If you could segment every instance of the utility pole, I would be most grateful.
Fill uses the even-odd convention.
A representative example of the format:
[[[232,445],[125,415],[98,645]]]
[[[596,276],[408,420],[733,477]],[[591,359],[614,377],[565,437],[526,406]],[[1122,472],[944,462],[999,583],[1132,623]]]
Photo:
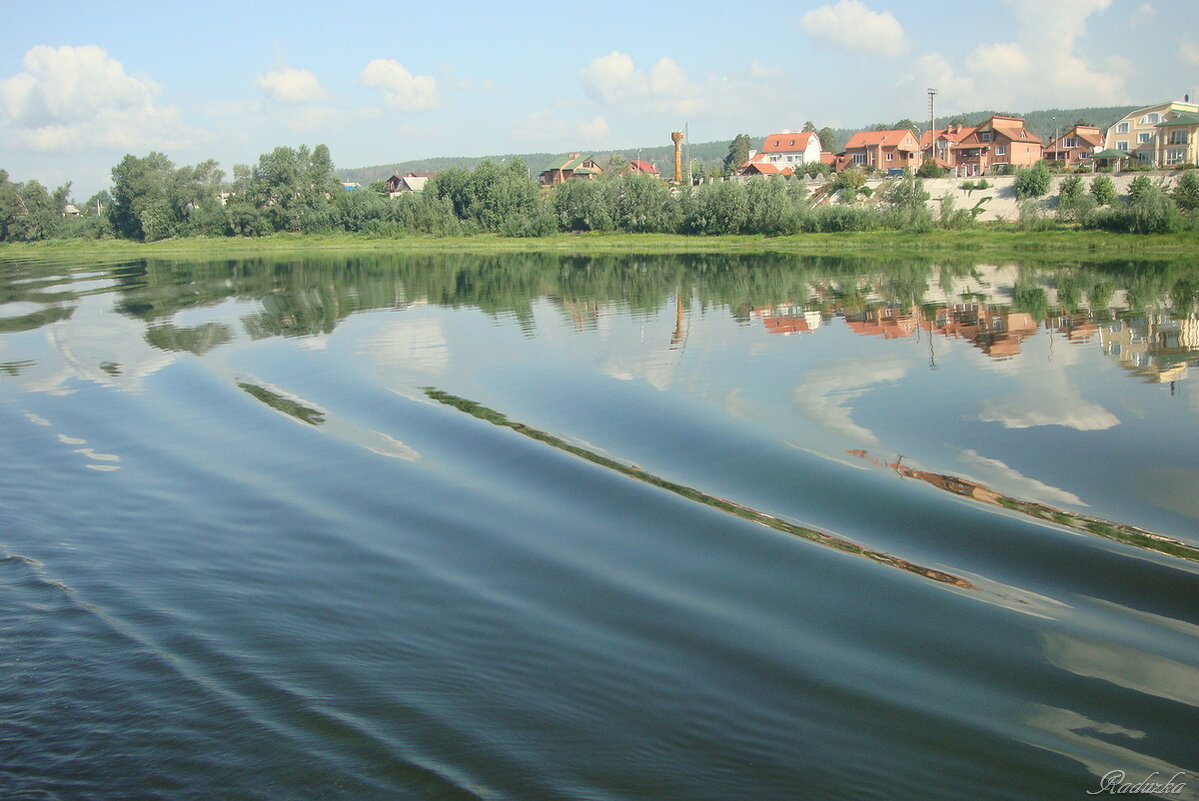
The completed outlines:
[[[928,89],[930,124],[930,154],[935,160],[936,156],[935,116],[935,97],[938,91],[932,87]]]

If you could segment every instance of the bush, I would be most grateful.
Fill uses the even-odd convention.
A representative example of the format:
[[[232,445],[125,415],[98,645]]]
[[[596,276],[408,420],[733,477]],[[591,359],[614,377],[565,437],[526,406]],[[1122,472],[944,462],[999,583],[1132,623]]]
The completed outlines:
[[[949,175],[949,170],[941,167],[931,159],[925,159],[916,173],[918,177],[925,178],[942,178]]]
[[[1078,165],[1076,172],[1082,174],[1087,174],[1092,172],[1093,168],[1089,165]]]
[[[1060,220],[1078,220],[1083,213],[1090,210],[1095,204],[1095,200],[1086,194],[1081,176],[1071,174],[1060,183],[1057,215]]]
[[[1051,174],[1045,162],[1041,161],[1031,168],[1022,169],[1017,173],[1014,185],[1015,195],[1021,200],[1041,197],[1049,191],[1051,184]]]

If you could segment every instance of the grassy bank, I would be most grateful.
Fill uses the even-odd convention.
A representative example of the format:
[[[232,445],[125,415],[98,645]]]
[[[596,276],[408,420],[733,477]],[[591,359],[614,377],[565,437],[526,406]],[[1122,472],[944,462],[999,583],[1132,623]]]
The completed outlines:
[[[237,257],[312,252],[557,252],[568,254],[771,252],[820,255],[885,253],[935,256],[941,254],[986,256],[993,258],[1039,256],[1179,257],[1199,254],[1199,233],[1131,235],[1094,231],[1064,230],[1031,232],[1010,228],[978,228],[958,231],[937,230],[926,233],[883,231],[805,234],[777,238],[758,235],[708,236],[608,233],[560,234],[537,238],[507,238],[492,234],[446,238],[426,237],[384,238],[342,234],[328,236],[280,234],[259,238],[185,238],[146,243],[123,240],[78,240],[0,244],[0,259],[47,258]]]

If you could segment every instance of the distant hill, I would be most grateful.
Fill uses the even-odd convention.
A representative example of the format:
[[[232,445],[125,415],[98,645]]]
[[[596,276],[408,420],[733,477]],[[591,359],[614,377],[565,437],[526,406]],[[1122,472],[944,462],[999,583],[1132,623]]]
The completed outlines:
[[[936,117],[936,127],[942,127],[957,119],[968,125],[977,125],[995,114],[1013,114],[1024,118],[1030,131],[1046,141],[1053,136],[1055,129],[1063,132],[1081,119],[1105,129],[1140,106],[1122,106],[1040,110],[1022,113],[990,110],[940,116]],[[470,157],[441,157],[338,170],[338,175],[344,180],[366,184],[372,181],[383,180],[396,173],[419,172],[437,172],[454,167],[472,169],[484,160],[503,162],[516,158],[523,159],[534,177],[564,157],[566,153],[525,153]],[[630,160],[639,158],[655,164],[666,178],[673,176],[673,146],[667,144],[658,146],[645,146],[608,150],[588,150],[602,165],[615,152]],[[728,152],[730,140],[685,145],[687,157],[708,167],[722,162]],[[841,149],[855,131],[875,127],[871,123],[858,129],[841,128],[833,130]],[[776,131],[767,131],[752,137],[751,148],[760,148],[763,137]],[[917,126],[926,127],[927,121],[915,120]],[[884,123],[894,125],[893,119]]]

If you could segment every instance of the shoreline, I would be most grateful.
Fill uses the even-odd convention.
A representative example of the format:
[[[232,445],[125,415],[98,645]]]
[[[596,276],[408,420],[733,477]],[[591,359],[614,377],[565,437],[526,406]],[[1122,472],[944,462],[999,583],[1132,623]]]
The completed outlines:
[[[228,256],[323,252],[474,253],[516,252],[558,253],[575,255],[697,253],[774,253],[823,255],[868,254],[935,256],[939,255],[1038,256],[1193,257],[1199,254],[1199,231],[1170,234],[1132,234],[1076,230],[1030,231],[986,229],[936,230],[926,233],[887,231],[800,234],[780,237],[757,235],[695,236],[664,234],[597,233],[559,234],[536,238],[511,238],[493,234],[450,237],[378,237],[348,234],[325,235],[277,234],[259,238],[183,238],[144,243],[127,240],[60,240],[30,243],[0,243],[0,260],[40,257],[113,257]]]

